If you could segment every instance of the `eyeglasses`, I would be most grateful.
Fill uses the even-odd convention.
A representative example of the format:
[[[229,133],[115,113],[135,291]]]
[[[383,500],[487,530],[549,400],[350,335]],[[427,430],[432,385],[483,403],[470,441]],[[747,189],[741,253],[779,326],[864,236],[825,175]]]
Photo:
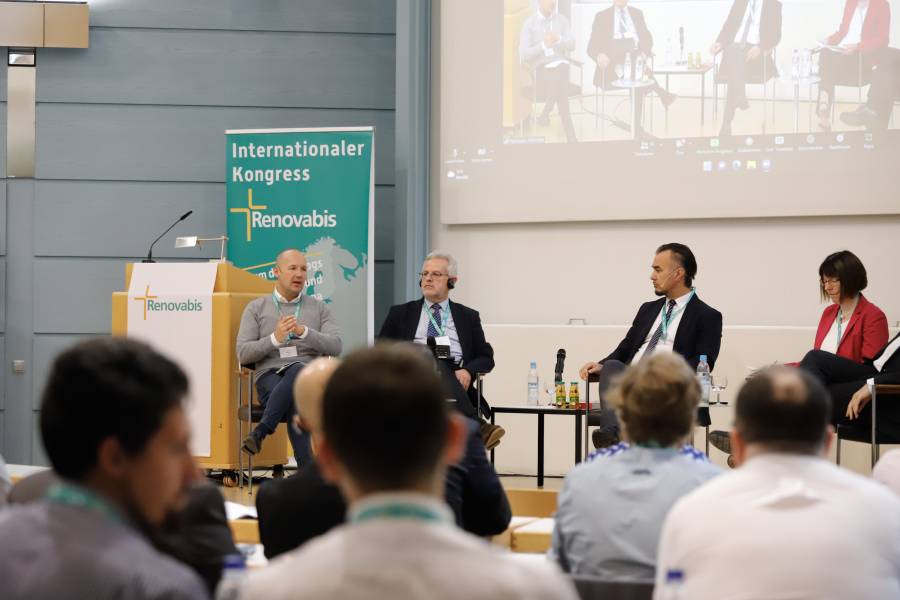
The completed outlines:
[[[431,277],[435,279],[440,279],[440,278],[448,276],[448,274],[437,271],[430,272],[428,271],[424,271],[419,274],[420,278],[425,279]]]
[[[821,285],[825,286],[831,284],[840,284],[840,279],[836,278],[821,278],[820,281]]]

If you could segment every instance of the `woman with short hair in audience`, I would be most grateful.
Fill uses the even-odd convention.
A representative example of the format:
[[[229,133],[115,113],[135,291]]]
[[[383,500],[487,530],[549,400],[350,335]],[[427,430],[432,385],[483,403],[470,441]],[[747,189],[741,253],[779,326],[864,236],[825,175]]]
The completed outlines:
[[[623,442],[595,452],[568,474],[559,497],[551,554],[566,572],[618,580],[652,581],[655,573],[656,552],[663,520],[671,507],[678,499],[721,472],[719,468],[711,464],[703,453],[686,444],[692,433],[701,392],[694,373],[682,357],[672,353],[658,353],[647,357],[627,369],[611,391],[610,398],[621,424]]]
[[[824,309],[818,327],[814,343],[814,349],[827,351],[858,363],[870,360],[886,345],[889,336],[887,320],[882,310],[872,303],[861,293],[867,286],[867,273],[860,259],[850,251],[843,250],[827,256],[819,268],[820,292],[823,300],[828,300],[832,303]]]

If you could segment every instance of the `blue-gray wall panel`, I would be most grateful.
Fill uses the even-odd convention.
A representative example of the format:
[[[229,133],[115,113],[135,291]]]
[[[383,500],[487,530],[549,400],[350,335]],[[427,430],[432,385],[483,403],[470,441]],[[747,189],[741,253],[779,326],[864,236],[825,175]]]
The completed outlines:
[[[38,179],[68,179],[223,182],[225,174],[225,129],[235,129],[374,125],[376,129],[376,184],[391,185],[394,179],[394,130],[393,111],[301,109],[230,108],[98,105],[39,103],[37,109],[36,173]]]
[[[4,410],[6,406],[5,400],[6,394],[5,381],[8,368],[5,358],[6,354],[6,342],[5,335],[0,335],[0,366],[3,366],[0,369],[0,411]],[[2,422],[0,422],[0,436],[3,436],[3,429]],[[4,413],[0,412],[0,416]]]
[[[374,290],[375,294],[374,303],[374,330],[376,334],[379,332],[389,309],[393,302],[394,274],[394,266],[392,262],[382,262],[378,261],[375,266],[375,281]]]
[[[314,107],[368,109],[394,109],[394,35],[368,36],[350,36],[339,34],[109,29],[92,31],[89,50],[41,49],[38,73],[38,102],[55,102],[276,107]]]
[[[40,420],[40,412],[33,412],[31,425],[32,429],[32,439],[31,462],[30,464],[37,465],[49,466],[49,461],[46,456],[41,439],[39,418]]]
[[[6,257],[0,257],[0,332],[6,332]],[[0,364],[0,372],[4,372],[5,366],[1,361]],[[2,384],[2,377],[0,377],[0,384]]]
[[[6,255],[7,227],[7,186],[5,180],[0,180],[0,255]]]
[[[375,260],[393,261],[394,256],[394,234],[395,188],[388,186],[380,186],[375,188]]]
[[[44,259],[36,258],[34,262],[34,333],[75,333],[88,334],[109,333],[111,328],[111,292],[124,290],[126,260],[78,259]]]
[[[194,235],[209,237],[224,235],[226,226],[224,188],[221,184],[126,182],[36,181],[34,208],[34,256],[137,257],[145,255],[150,242],[186,211],[193,210],[193,214],[159,241],[154,248],[154,256],[182,259],[219,256],[218,244],[212,244],[199,249],[174,249],[174,241],[177,236]]]
[[[107,0],[91,3],[91,26],[166,28],[285,31],[313,31],[363,33],[393,33],[395,29],[395,2],[391,0],[269,0],[262,1],[231,0]]]
[[[6,103],[0,103],[0,177],[5,178],[6,176],[6,146],[7,142],[6,125]],[[4,81],[3,88],[5,91],[6,85]]]

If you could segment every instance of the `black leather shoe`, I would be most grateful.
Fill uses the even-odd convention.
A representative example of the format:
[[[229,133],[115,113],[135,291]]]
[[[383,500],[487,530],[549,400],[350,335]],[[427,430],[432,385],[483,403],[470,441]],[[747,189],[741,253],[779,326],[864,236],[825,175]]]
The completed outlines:
[[[256,429],[247,436],[245,438],[242,443],[242,449],[249,454],[254,455],[260,453],[262,441],[256,433]]]
[[[731,454],[731,441],[729,432],[720,430],[709,431],[709,441],[712,446],[729,455]]]

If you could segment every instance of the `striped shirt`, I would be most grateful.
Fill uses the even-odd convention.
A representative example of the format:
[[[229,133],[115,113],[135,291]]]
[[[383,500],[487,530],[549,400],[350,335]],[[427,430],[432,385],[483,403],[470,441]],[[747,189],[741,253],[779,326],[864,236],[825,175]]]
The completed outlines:
[[[681,497],[720,473],[720,469],[709,462],[705,455],[688,445],[678,448],[649,448],[620,443],[595,452],[568,474],[559,497],[551,554],[565,570],[575,574],[592,575],[610,579],[650,581],[654,578],[656,553],[663,521],[669,509]]]

